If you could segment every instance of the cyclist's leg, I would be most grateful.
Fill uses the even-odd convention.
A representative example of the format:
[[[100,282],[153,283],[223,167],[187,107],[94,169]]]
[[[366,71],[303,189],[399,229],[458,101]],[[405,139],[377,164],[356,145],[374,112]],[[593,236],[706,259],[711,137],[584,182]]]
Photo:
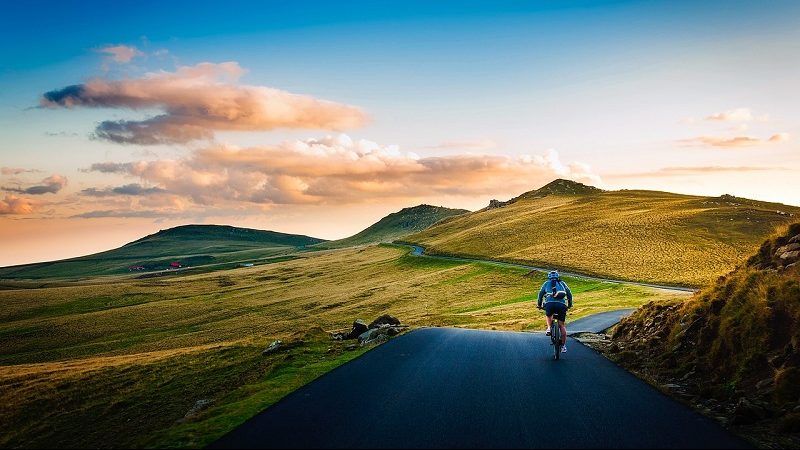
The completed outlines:
[[[561,332],[561,337],[562,345],[566,345],[567,332],[565,324],[566,317],[567,311],[566,304],[558,315],[557,320],[558,318],[558,324],[560,328]]]
[[[552,315],[548,315],[546,314],[545,316],[548,328],[547,331],[549,331],[552,329],[553,321]]]

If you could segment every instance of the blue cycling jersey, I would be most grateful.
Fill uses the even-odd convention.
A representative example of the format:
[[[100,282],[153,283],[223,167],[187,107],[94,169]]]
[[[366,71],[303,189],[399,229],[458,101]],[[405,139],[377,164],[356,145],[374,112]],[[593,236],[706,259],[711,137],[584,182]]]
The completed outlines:
[[[566,292],[565,298],[558,298],[554,296],[546,296],[547,300],[546,303],[553,302],[558,302],[564,304],[568,304],[571,308],[572,304],[572,294],[569,288],[565,282],[559,279],[557,280],[548,280],[544,282],[539,292],[537,303],[541,306],[543,300],[548,293],[557,293],[561,291]]]

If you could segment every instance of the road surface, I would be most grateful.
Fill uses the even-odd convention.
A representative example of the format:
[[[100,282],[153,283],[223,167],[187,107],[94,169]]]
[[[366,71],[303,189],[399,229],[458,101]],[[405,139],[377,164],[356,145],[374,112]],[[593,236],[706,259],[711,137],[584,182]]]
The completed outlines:
[[[587,333],[600,333],[610,328],[617,323],[623,318],[633,313],[637,309],[633,308],[603,312],[591,315],[572,321],[567,321],[567,326],[568,334]]]
[[[425,328],[397,337],[351,362],[332,371],[273,405],[212,445],[212,448],[443,448],[744,448],[748,445],[716,424],[669,398],[590,349],[570,339],[569,351],[561,361],[553,361],[549,338],[541,334],[440,328]]]
[[[501,262],[484,259],[468,257],[457,257],[425,254],[423,247],[417,245],[397,244],[412,248],[411,256],[414,256],[468,262],[477,262],[490,264],[507,267],[513,267],[542,272],[547,272],[552,269],[523,264]],[[560,271],[561,275],[590,280],[602,281],[605,282],[641,286],[681,293],[690,294],[695,292],[695,289],[686,287],[661,285],[648,283],[609,279],[564,271]]]

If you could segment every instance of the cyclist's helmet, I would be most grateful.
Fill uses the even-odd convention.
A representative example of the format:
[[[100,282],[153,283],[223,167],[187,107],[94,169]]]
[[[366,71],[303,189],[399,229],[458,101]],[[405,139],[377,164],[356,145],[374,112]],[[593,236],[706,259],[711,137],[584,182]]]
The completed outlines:
[[[560,277],[558,272],[556,271],[550,271],[548,274],[548,280],[558,280]]]

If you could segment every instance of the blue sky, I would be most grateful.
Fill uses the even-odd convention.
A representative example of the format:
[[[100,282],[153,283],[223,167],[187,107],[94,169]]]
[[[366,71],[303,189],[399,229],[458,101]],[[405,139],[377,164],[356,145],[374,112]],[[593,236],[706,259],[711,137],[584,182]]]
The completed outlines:
[[[0,21],[0,38],[11,44],[0,47],[0,166],[7,168],[0,184],[17,189],[0,193],[0,239],[20,238],[20,223],[63,224],[65,229],[114,228],[154,229],[183,221],[213,221],[301,232],[334,239],[357,231],[384,214],[419,201],[479,209],[489,198],[503,198],[537,186],[558,175],[613,188],[648,188],[709,195],[727,193],[800,205],[800,181],[786,182],[799,167],[800,105],[800,2],[607,1],[603,2],[282,2],[27,2],[8,6]],[[101,108],[55,104],[38,107],[44,93],[93,80],[114,83],[148,79],[155,74],[178,74],[182,68],[234,61],[244,72],[229,86],[246,93],[250,87],[276,89],[358,109],[365,119],[343,129],[326,122],[310,126],[215,124],[204,139],[155,145],[121,144],[91,137],[104,121],[146,121],[171,107],[157,102],[144,109],[117,104]],[[325,152],[369,152],[373,142],[383,156],[418,161],[427,168],[451,166],[470,158],[472,168],[496,160],[513,180],[503,187],[464,169],[446,174],[473,181],[470,189],[436,183],[427,191],[415,185],[425,181],[398,178],[389,197],[386,180],[399,174],[375,173],[369,183],[358,180],[359,198],[310,195],[342,177],[340,173],[311,180],[293,172],[277,186],[271,167],[247,174],[270,188],[258,193],[237,191],[222,199],[149,173],[101,173],[87,169],[97,162],[178,161],[181,167],[198,167],[197,155],[211,145],[250,150],[277,145],[296,157],[296,143],[320,139],[346,132],[350,141],[335,141]],[[157,196],[87,198],[84,190],[112,188],[135,183],[157,188]],[[55,176],[66,178],[55,193],[24,197],[25,190]],[[120,45],[139,53],[122,64],[99,50]],[[128,217],[74,218],[78,215],[114,209],[128,211]],[[116,233],[96,246],[124,241],[135,233]],[[220,175],[204,167],[203,184]],[[203,83],[221,83],[217,73]],[[309,159],[310,166],[331,163]]]

